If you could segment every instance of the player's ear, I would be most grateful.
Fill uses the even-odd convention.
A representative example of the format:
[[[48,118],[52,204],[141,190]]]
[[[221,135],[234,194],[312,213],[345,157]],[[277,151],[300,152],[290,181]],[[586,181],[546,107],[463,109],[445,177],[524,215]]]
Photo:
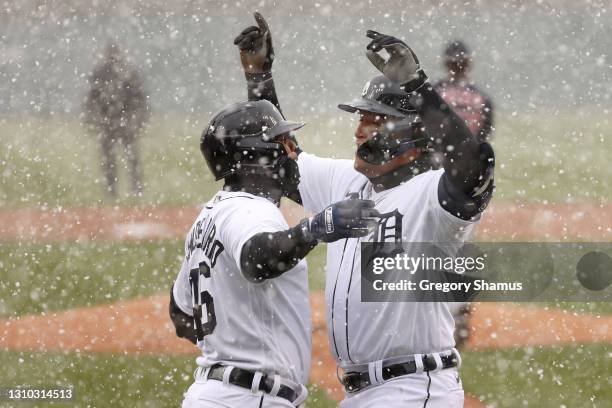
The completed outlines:
[[[296,160],[297,159],[298,149],[297,143],[291,138],[286,136],[282,136],[279,140],[280,143],[283,144],[289,158]]]

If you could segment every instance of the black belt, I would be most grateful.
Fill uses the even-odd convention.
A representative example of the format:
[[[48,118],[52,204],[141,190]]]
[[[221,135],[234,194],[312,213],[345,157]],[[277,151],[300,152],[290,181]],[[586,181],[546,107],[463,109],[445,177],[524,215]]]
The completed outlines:
[[[373,384],[370,380],[369,372],[347,372],[342,377],[341,382],[344,386],[347,392],[352,393],[356,392]],[[416,362],[413,360],[407,362],[383,366],[382,371],[383,382],[401,376],[416,373],[417,371]],[[441,370],[458,366],[458,357],[454,352],[449,355],[444,356],[440,356],[442,364]],[[432,355],[422,355],[423,367],[423,371],[432,371],[438,368],[435,360]]]
[[[229,376],[228,383],[248,389],[251,389],[255,373],[247,370],[237,368],[233,368]],[[281,384],[278,392],[276,396],[287,400],[292,403],[300,396],[296,391],[289,387]],[[223,381],[224,373],[227,367],[217,364],[210,367],[207,377],[207,379],[212,379],[220,381]],[[271,392],[274,385],[274,378],[263,374],[259,384],[259,390],[269,394]]]

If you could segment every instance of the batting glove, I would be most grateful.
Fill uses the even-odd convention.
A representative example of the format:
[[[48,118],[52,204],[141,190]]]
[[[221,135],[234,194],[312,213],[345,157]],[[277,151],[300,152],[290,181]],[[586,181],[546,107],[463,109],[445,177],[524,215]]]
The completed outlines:
[[[270,31],[268,24],[260,13],[255,12],[254,16],[258,26],[250,26],[243,30],[234,40],[234,44],[238,46],[240,50],[241,63],[246,74],[260,74],[270,72],[274,58],[274,53]]]
[[[412,92],[420,87],[427,81],[427,77],[420,67],[418,58],[411,48],[401,40],[395,37],[379,33],[369,29],[366,34],[372,41],[366,46],[366,55],[373,65],[384,75],[390,80],[403,86],[404,90],[408,92]],[[384,49],[390,57],[386,60],[378,53]]]
[[[378,212],[374,207],[375,201],[350,198],[333,204],[327,207],[320,213],[308,219],[304,219],[301,223],[302,231],[307,239],[325,242],[333,242],[340,239],[349,238],[362,237],[367,235],[377,227],[377,221],[374,217],[380,216]]]

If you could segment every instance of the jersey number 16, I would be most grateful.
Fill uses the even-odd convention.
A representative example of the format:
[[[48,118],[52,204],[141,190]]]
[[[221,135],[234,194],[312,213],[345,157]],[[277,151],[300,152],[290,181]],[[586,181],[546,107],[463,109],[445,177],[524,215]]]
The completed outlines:
[[[203,340],[204,336],[212,333],[216,326],[216,319],[213,298],[208,291],[200,291],[204,284],[204,279],[210,278],[210,268],[205,262],[201,262],[198,268],[190,270],[190,274],[189,279],[192,291],[192,297],[193,313],[195,324],[197,339],[199,341]],[[203,306],[204,306],[207,313],[203,314]]]

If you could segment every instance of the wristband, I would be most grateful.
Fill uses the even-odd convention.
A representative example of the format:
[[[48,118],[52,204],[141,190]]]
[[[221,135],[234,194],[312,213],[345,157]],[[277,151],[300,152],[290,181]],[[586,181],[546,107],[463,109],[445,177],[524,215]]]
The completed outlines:
[[[258,83],[264,82],[272,79],[272,75],[271,71],[266,71],[268,72],[255,73],[251,73],[245,72],[245,76],[247,81],[249,82]]]
[[[407,82],[401,85],[401,87],[405,92],[410,93],[417,91],[420,88],[429,80],[427,76],[421,68],[417,72],[418,77]]]
[[[309,218],[305,218],[300,221],[299,226],[300,231],[302,235],[303,240],[307,243],[317,242],[318,241],[314,236],[311,231],[310,228],[311,219]]]

